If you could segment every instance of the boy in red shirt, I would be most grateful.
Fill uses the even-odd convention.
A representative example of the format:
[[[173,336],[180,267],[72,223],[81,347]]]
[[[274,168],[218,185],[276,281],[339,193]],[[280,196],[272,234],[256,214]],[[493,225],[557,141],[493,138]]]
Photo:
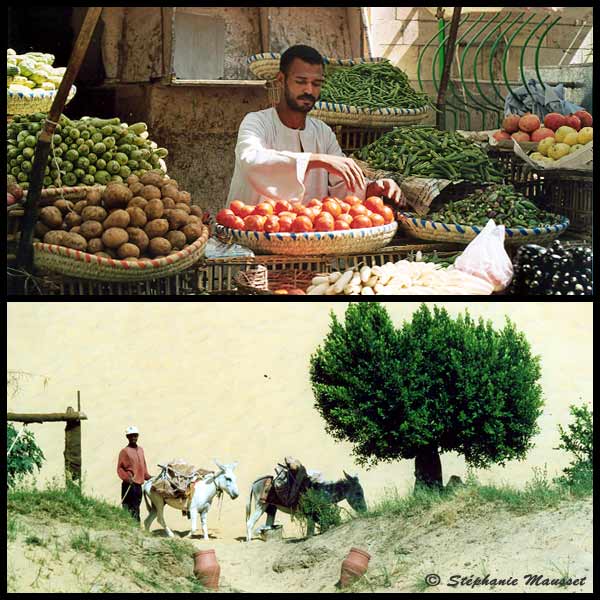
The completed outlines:
[[[118,459],[117,470],[118,476],[122,480],[121,499],[123,508],[127,509],[138,522],[140,522],[140,516],[139,512],[142,499],[142,485],[144,481],[150,479],[151,475],[148,472],[143,449],[137,445],[139,434],[137,427],[131,426],[126,429],[126,436],[129,442],[127,446],[120,451]]]

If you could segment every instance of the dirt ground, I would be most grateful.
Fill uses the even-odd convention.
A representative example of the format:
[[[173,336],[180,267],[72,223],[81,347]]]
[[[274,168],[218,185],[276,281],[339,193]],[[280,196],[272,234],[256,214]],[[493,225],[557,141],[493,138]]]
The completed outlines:
[[[350,521],[335,529],[309,539],[286,537],[268,542],[257,539],[248,544],[241,538],[203,540],[200,536],[191,540],[198,549],[214,548],[221,568],[221,592],[335,592],[342,562],[351,547],[356,546],[369,552],[372,556],[367,574],[349,591],[364,592],[592,592],[592,498],[566,504],[556,509],[516,517],[491,503],[475,513],[469,509],[468,498],[459,498],[454,502],[442,505],[411,519],[385,517]],[[73,533],[71,525],[55,522],[49,525],[36,524],[29,519],[26,526],[48,541],[46,547],[24,543],[22,534],[8,544],[8,591],[13,592],[80,592],[99,591],[132,592],[149,591],[126,574],[144,567],[143,561],[136,557],[123,569],[107,569],[105,563],[87,554],[64,549],[58,550]],[[191,557],[178,565],[165,563],[165,576],[174,577],[173,581],[190,576],[193,565]],[[140,531],[137,542],[145,552],[154,552],[163,532],[156,530],[149,535]],[[106,548],[123,549],[123,541],[116,532],[92,531],[92,538],[101,538]],[[516,585],[472,585],[476,577],[483,578],[487,573],[490,579],[518,580]],[[578,584],[563,587],[543,585],[541,580],[562,577],[578,579]],[[440,584],[430,587],[423,583],[425,575],[439,574]],[[451,586],[453,576],[472,579],[465,586]],[[527,585],[528,574],[542,576],[539,586]],[[175,530],[182,537],[188,532]]]

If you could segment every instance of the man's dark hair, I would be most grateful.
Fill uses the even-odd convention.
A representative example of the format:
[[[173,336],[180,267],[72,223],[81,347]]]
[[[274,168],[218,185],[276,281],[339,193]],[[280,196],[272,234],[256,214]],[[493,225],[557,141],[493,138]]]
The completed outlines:
[[[287,49],[282,55],[280,61],[280,70],[287,76],[292,61],[297,58],[302,60],[310,64],[323,64],[323,59],[320,53],[313,48],[305,45],[296,45]]]

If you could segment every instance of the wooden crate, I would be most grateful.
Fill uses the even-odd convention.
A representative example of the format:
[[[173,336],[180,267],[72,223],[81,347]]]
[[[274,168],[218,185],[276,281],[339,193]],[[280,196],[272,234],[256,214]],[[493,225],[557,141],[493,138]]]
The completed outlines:
[[[523,194],[531,200],[536,198],[543,193],[544,183],[544,174],[539,171],[534,170],[511,150],[491,148],[488,151],[489,156],[499,162],[507,173],[504,183],[513,185],[517,191]]]
[[[343,152],[348,156],[365,146],[374,142],[387,132],[392,130],[394,127],[378,128],[369,128],[353,127],[342,125],[334,125],[332,128],[336,135],[337,140]]]

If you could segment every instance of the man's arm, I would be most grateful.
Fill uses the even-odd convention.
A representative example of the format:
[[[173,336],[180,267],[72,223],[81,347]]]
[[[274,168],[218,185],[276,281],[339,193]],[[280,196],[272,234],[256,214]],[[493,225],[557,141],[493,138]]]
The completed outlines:
[[[125,482],[131,483],[133,479],[133,473],[132,466],[126,451],[122,449],[119,454],[117,466],[117,473],[120,479]]]

